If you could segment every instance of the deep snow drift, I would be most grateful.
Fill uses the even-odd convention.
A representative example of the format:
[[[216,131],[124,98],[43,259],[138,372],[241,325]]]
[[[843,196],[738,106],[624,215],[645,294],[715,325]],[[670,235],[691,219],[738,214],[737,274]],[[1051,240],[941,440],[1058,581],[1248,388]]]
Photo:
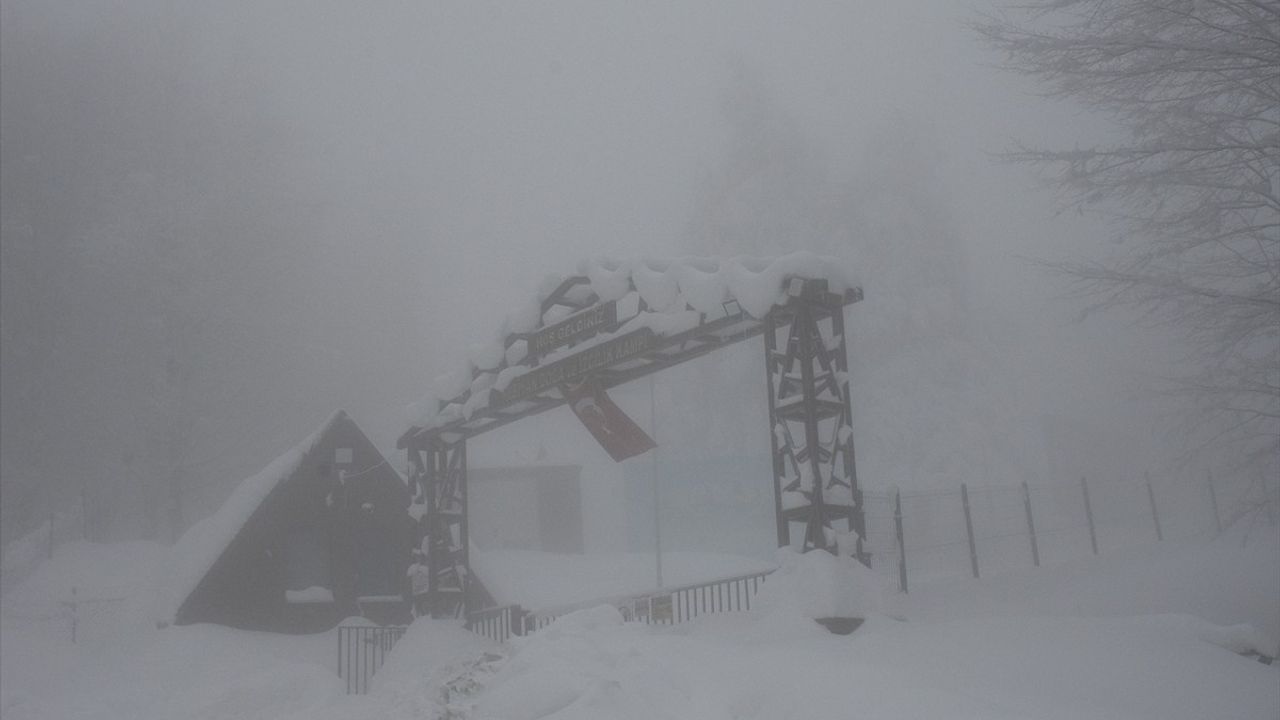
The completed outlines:
[[[574,612],[535,634],[498,647],[446,621],[418,621],[396,648],[366,697],[346,696],[335,672],[336,634],[292,637],[203,626],[156,629],[145,614],[124,609],[145,607],[149,572],[165,549],[149,545],[67,546],[26,581],[6,594],[0,609],[0,714],[7,720],[34,718],[455,718],[488,719],[579,718],[1159,718],[1274,718],[1280,715],[1280,663],[1267,666],[1240,652],[1275,652],[1280,619],[1280,528],[1262,528],[1245,545],[1239,532],[1211,541],[1153,544],[1107,557],[1033,569],[987,580],[924,584],[907,597],[874,589],[851,601],[838,564],[826,557],[789,558],[764,586],[752,612],[707,616],[685,625],[661,628],[624,622],[617,611],[605,605]],[[131,599],[117,613],[83,621],[79,645],[70,645],[65,623],[34,619],[74,584],[87,597],[123,579],[132,584]],[[868,613],[867,624],[848,637],[829,634],[807,617],[831,611],[823,597]],[[858,580],[860,594],[875,580]]]

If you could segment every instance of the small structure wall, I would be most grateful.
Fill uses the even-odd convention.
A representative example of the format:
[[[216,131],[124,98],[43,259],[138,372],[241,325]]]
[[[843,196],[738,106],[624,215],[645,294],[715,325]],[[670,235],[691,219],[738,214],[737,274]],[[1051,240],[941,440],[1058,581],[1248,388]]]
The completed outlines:
[[[563,553],[580,553],[584,550],[582,504],[580,481],[581,466],[564,464],[534,464],[521,466],[469,468],[468,473],[469,536],[479,549],[521,549]]]

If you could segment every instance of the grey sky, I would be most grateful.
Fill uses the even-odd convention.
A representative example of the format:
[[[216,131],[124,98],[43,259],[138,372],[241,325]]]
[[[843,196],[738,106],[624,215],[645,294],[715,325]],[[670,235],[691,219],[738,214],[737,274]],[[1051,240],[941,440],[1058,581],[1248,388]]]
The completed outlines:
[[[737,142],[731,89],[742,82],[780,117],[778,140],[811,155],[814,185],[856,191],[876,186],[869,168],[892,168],[895,143],[924,153],[930,198],[967,261],[958,282],[972,293],[971,311],[1022,340],[1016,365],[1045,383],[1041,397],[1023,397],[1029,414],[1043,413],[1045,397],[1067,398],[1058,410],[1083,417],[1100,406],[1128,422],[1147,413],[1114,394],[1151,355],[1116,341],[1115,324],[1078,328],[1052,284],[1017,258],[1099,252],[1096,222],[1053,214],[1053,202],[1022,169],[997,164],[988,156],[1016,138],[1066,145],[1107,131],[1076,108],[1045,104],[1021,81],[1000,73],[962,25],[982,3],[928,2],[737,3],[173,3],[145,0],[104,3],[7,0],[2,9],[3,56],[3,469],[7,500],[19,483],[59,497],[144,475],[159,484],[174,462],[184,465],[194,518],[207,513],[229,488],[342,406],[388,451],[403,426],[402,409],[498,329],[505,314],[551,272],[570,273],[585,255],[683,255],[701,247],[691,225],[710,189],[722,186]],[[867,287],[868,301],[851,312],[876,315],[876,298],[911,299],[860,268],[859,248],[840,237],[777,238],[776,250],[813,249],[840,254]],[[885,209],[886,237],[909,208]],[[842,228],[867,228],[870,207]]]

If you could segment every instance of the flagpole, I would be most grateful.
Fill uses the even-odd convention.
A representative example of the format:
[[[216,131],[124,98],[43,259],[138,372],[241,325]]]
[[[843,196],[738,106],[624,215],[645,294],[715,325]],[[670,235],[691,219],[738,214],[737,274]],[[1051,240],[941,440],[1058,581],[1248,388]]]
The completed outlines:
[[[652,482],[654,513],[655,547],[657,587],[663,588],[660,506],[657,448],[655,382],[654,375],[650,375],[650,435],[655,444],[652,454]]]

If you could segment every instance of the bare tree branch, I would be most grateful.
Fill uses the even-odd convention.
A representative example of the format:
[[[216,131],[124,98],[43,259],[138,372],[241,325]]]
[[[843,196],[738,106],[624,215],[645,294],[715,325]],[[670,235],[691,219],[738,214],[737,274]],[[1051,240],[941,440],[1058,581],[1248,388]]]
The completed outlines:
[[[1276,472],[1280,454],[1280,3],[1257,0],[1033,0],[976,22],[974,30],[1005,57],[1003,68],[1039,80],[1046,96],[1075,100],[1116,120],[1128,133],[1128,140],[1109,146],[1064,149],[1016,147],[1003,158],[1030,166],[1062,192],[1066,207],[1103,213],[1113,220],[1118,251],[1106,260],[1042,263],[1075,281],[1075,289],[1087,302],[1085,314],[1123,306],[1138,308],[1144,321],[1179,328],[1186,338],[1191,370],[1172,390],[1195,400],[1200,410],[1194,428],[1205,445]]]

